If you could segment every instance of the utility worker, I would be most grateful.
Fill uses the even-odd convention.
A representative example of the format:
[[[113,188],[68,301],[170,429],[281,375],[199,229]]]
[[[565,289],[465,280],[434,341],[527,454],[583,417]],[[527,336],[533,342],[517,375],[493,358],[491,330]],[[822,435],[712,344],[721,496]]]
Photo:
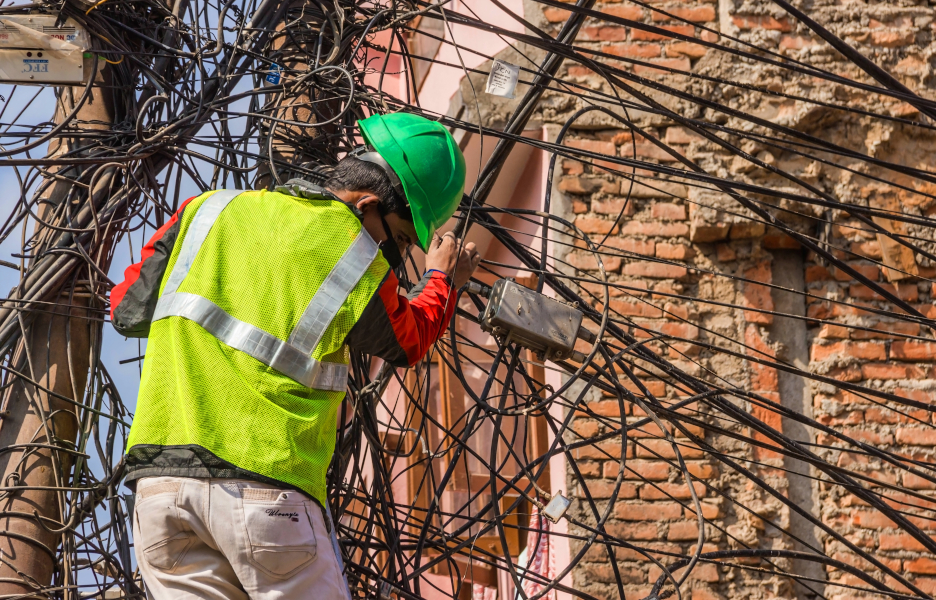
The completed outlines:
[[[480,261],[472,242],[460,249],[454,235],[435,233],[456,211],[464,190],[465,160],[454,139],[442,125],[410,114],[375,115],[357,123],[367,145],[338,163],[322,189],[297,179],[273,192],[216,190],[186,201],[170,221],[160,228],[111,294],[111,318],[117,331],[129,337],[148,337],[137,408],[127,443],[127,483],[135,488],[134,549],[150,597],[158,600],[310,598],[325,600],[350,597],[326,501],[326,474],[336,443],[337,414],[347,383],[349,348],[377,356],[398,367],[416,364],[441,335],[455,308],[454,291],[466,282]],[[398,281],[392,269],[413,242],[426,251],[426,273],[407,297],[398,295]]]

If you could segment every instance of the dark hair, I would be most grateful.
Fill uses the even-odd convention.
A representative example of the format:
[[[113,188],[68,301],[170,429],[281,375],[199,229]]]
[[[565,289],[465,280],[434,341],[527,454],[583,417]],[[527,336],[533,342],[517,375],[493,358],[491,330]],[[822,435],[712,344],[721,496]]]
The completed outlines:
[[[368,191],[376,195],[378,199],[378,208],[383,216],[393,212],[412,223],[412,214],[404,199],[395,192],[388,177],[380,167],[375,164],[359,160],[354,157],[345,157],[329,172],[325,184],[326,188],[336,191]]]

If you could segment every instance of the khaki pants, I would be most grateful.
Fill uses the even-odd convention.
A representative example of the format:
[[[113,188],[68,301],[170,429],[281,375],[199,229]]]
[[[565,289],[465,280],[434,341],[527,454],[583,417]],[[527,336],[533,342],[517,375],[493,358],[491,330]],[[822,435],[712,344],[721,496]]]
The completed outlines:
[[[134,517],[134,539],[135,553],[150,600],[208,599],[215,600],[262,600],[304,598],[351,600],[335,538],[326,528],[325,518],[319,505],[299,492],[242,479],[203,479],[172,477],[151,477],[138,480]]]

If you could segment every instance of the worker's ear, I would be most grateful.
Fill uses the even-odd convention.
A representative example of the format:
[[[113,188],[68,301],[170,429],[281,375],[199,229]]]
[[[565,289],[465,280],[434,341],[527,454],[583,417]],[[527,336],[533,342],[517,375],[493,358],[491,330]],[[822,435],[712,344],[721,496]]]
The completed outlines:
[[[375,195],[371,194],[366,194],[359,198],[355,204],[356,207],[362,214],[372,209],[377,209],[379,201]]]

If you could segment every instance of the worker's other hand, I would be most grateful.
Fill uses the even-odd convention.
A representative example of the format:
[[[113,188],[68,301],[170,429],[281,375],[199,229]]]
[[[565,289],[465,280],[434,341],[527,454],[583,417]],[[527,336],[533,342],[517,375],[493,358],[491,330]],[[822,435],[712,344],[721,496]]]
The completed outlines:
[[[427,270],[434,269],[447,273],[453,279],[456,289],[461,287],[467,283],[482,259],[474,242],[461,243],[452,232],[448,232],[441,236],[435,236],[431,243],[426,258],[425,265]],[[459,253],[459,245],[463,246]]]

